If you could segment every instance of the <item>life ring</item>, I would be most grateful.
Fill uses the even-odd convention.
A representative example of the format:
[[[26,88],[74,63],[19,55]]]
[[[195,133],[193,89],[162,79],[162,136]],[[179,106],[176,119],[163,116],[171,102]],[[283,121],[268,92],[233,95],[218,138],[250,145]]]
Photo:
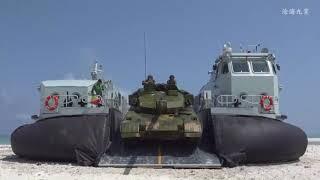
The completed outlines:
[[[94,105],[98,105],[96,106],[102,105],[102,98],[99,94],[98,96],[92,96],[92,99],[90,103]]]
[[[271,96],[262,96],[261,101],[260,99],[260,104],[262,108],[266,111],[270,111],[272,108],[273,104],[273,100]],[[270,102],[268,103],[264,102],[267,100]]]
[[[59,101],[59,97],[57,96],[47,96],[46,99],[45,104],[46,108],[50,111],[54,111],[58,106]],[[53,105],[49,105],[49,102],[52,98],[54,101]]]

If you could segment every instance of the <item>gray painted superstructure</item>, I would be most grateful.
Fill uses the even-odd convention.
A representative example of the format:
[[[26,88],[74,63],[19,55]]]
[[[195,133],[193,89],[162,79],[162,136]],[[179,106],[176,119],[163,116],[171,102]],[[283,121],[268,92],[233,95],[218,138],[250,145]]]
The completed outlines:
[[[283,119],[286,117],[281,114],[279,108],[279,93],[280,89],[277,71],[280,69],[275,60],[275,55],[271,53],[264,47],[261,52],[252,52],[248,51],[242,52],[233,52],[230,43],[224,44],[223,53],[216,60],[213,67],[213,70],[209,72],[210,76],[209,82],[201,88],[200,93],[196,99],[197,104],[196,109],[201,110],[210,108],[213,115],[238,115],[261,116],[276,119]],[[266,98],[266,101],[271,100],[270,110],[264,108],[261,98]]]
[[[113,83],[111,80],[104,80],[103,75],[102,66],[96,62],[93,66],[91,73],[92,79],[84,80],[54,80],[42,81],[39,88],[40,96],[40,113],[39,117],[33,115],[33,119],[38,120],[45,118],[51,117],[71,115],[91,114],[100,113],[108,113],[110,108],[116,109],[122,113],[124,113],[127,111],[128,107],[127,99]],[[105,88],[103,91],[102,97],[91,94],[93,86],[97,83],[98,79],[101,79]],[[53,97],[57,95],[58,99],[57,107],[52,110],[47,106],[54,107],[54,98],[48,100],[49,96]],[[95,98],[101,98],[102,103],[98,106],[90,102]]]

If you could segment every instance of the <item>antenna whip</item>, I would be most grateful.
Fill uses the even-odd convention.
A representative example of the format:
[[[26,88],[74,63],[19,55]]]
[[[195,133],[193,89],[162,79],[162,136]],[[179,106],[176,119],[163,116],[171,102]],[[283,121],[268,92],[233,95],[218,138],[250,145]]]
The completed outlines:
[[[147,76],[147,61],[146,46],[146,34],[144,31],[144,60],[145,70],[144,68],[145,72],[145,79]]]

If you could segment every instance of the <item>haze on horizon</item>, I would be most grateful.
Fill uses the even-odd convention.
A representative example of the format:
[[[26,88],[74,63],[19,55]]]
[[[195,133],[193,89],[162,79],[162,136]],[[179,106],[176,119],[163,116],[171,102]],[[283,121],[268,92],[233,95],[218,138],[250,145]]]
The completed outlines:
[[[234,50],[238,50],[241,43],[244,46],[260,43],[276,55],[278,62],[281,66],[280,81],[284,88],[280,94],[280,107],[282,112],[289,116],[287,122],[294,124],[302,128],[309,134],[320,134],[319,107],[318,103],[320,99],[317,94],[320,90],[319,69],[320,63],[319,59],[320,29],[319,21],[320,17],[320,2],[315,0],[306,1],[300,0],[289,0],[261,2],[245,0],[239,1],[234,0],[217,2],[213,1],[160,0],[108,1],[30,1],[4,0],[0,3],[0,83],[0,134],[9,134],[17,127],[23,124],[32,122],[30,116],[39,112],[39,96],[36,88],[42,80],[65,79],[80,79],[89,78],[89,66],[96,60],[103,64],[106,78],[111,79],[124,91],[128,93],[138,88],[144,76],[144,59],[143,32],[147,33],[148,74],[153,74],[158,82],[165,81],[171,73],[175,75],[179,86],[195,94],[209,80],[208,73],[215,59],[221,52],[224,43],[230,41]],[[309,9],[309,15],[283,15],[283,9]]]

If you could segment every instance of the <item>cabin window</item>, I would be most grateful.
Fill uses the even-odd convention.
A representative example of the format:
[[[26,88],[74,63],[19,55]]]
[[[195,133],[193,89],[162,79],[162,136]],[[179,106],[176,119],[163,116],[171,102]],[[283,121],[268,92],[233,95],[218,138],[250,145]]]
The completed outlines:
[[[227,74],[229,72],[228,65],[227,63],[223,63],[222,68],[222,74]]]
[[[269,72],[269,69],[267,61],[252,61],[252,67],[254,72],[260,73]]]
[[[237,73],[238,72],[249,72],[249,67],[247,61],[243,61],[237,60],[236,61],[232,61],[233,69],[233,71]]]

